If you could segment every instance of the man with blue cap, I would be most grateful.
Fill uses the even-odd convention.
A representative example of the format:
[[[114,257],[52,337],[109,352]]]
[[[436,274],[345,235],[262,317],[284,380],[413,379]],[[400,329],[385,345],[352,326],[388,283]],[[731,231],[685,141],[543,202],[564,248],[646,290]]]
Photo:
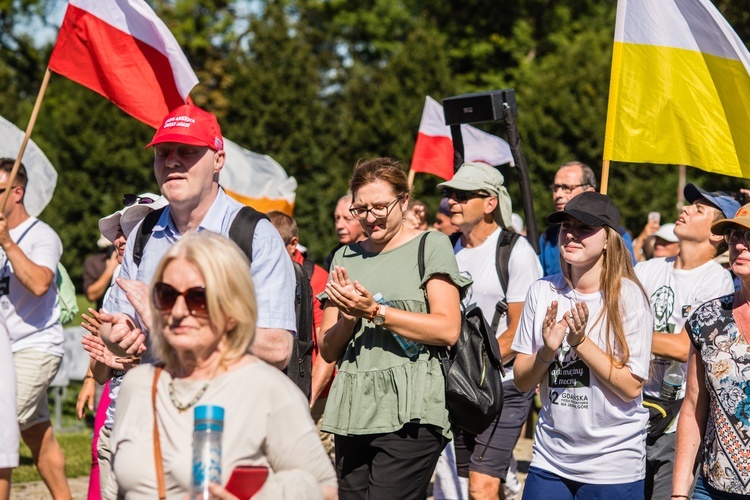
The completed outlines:
[[[683,195],[689,204],[683,207],[674,225],[674,233],[679,243],[679,254],[673,257],[655,258],[636,265],[636,273],[649,298],[654,315],[654,330],[652,344],[651,378],[643,387],[644,403],[650,410],[646,454],[646,485],[645,498],[650,499],[670,499],[675,448],[675,434],[681,401],[684,396],[690,340],[684,326],[692,311],[709,300],[732,293],[734,289],[731,274],[713,259],[727,250],[727,245],[722,236],[711,234],[711,224],[718,219],[732,218],[740,207],[736,200],[724,192],[708,192],[693,184],[686,184]]]

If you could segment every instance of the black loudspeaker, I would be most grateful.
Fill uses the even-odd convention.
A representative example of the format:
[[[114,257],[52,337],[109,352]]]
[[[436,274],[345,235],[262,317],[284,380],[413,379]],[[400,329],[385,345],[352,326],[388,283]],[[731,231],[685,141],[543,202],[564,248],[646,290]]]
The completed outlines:
[[[466,94],[446,98],[442,100],[446,125],[454,125],[498,121],[504,119],[504,110],[506,103],[515,117],[517,114],[517,107],[514,88],[499,90]]]

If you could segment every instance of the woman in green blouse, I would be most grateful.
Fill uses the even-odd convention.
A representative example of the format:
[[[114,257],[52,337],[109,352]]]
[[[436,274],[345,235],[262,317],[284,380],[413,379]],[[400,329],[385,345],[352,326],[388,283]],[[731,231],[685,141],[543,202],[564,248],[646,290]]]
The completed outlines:
[[[337,361],[339,371],[331,389],[322,424],[322,429],[335,434],[337,470],[341,499],[423,498],[441,451],[452,436],[445,403],[443,375],[438,357],[438,346],[454,345],[458,337],[461,323],[460,295],[470,281],[460,276],[449,239],[438,231],[426,234],[424,278],[419,278],[418,249],[423,232],[405,226],[402,219],[410,197],[407,179],[402,164],[390,158],[376,158],[357,165],[350,183],[353,199],[350,211],[362,226],[367,239],[341,248],[334,257],[325,294],[326,301],[321,329],[320,353],[327,362]]]

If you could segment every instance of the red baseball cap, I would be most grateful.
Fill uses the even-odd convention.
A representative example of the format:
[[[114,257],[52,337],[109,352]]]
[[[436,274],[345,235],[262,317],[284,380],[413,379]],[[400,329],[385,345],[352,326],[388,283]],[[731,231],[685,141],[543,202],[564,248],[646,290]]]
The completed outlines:
[[[160,143],[173,142],[198,146],[206,146],[216,151],[223,150],[224,143],[220,127],[215,115],[193,105],[186,104],[175,109],[167,115],[152,140],[146,147],[150,147]]]

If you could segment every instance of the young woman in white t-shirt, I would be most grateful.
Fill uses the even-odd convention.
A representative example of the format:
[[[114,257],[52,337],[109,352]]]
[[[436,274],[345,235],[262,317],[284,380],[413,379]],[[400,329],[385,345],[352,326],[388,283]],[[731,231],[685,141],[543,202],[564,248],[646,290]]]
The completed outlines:
[[[609,197],[593,192],[585,192],[570,200],[562,211],[548,216],[549,223],[560,223],[559,242],[562,274],[548,277],[534,283],[529,291],[513,347],[518,352],[515,363],[515,382],[520,390],[527,391],[539,384],[543,407],[536,428],[532,460],[523,495],[524,499],[606,498],[610,500],[643,498],[645,470],[645,429],[648,413],[641,404],[643,382],[648,378],[652,329],[652,316],[647,298],[634,273],[630,257],[617,230],[620,220],[619,212]]]

